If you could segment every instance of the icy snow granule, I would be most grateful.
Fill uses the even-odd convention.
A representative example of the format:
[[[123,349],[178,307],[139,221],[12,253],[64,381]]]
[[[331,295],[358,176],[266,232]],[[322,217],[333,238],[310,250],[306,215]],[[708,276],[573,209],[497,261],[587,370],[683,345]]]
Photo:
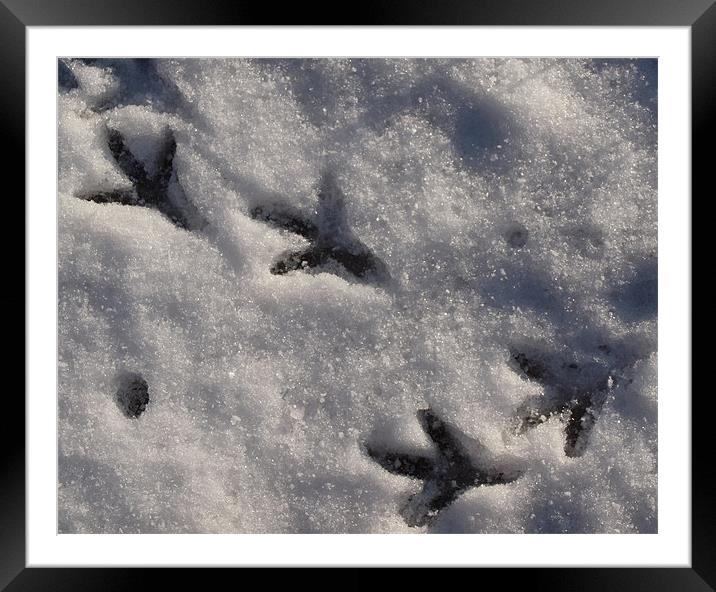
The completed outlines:
[[[275,59],[61,60],[59,70],[59,532],[470,532],[474,533],[657,532],[656,423],[657,331],[656,60],[486,59]]]

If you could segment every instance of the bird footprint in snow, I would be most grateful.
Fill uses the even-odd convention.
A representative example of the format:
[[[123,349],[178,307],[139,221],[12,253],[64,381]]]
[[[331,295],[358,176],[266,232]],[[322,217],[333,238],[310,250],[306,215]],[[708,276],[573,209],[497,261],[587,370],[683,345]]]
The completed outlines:
[[[173,164],[177,146],[173,131],[168,131],[156,159],[155,174],[149,175],[145,167],[128,148],[124,138],[118,130],[108,128],[108,146],[118,166],[134,185],[132,190],[120,189],[109,191],[79,195],[80,198],[97,203],[118,203],[123,205],[142,206],[159,210],[177,226],[190,230],[201,228],[204,222],[193,203],[183,193],[177,183],[178,191],[171,192],[172,180],[175,175]]]
[[[500,469],[478,459],[473,460],[459,440],[454,429],[443,421],[431,409],[421,409],[416,413],[422,428],[431,440],[438,455],[433,457],[400,452],[393,452],[377,445],[365,444],[365,452],[385,469],[392,473],[425,481],[420,492],[409,497],[407,502],[401,509],[401,514],[408,525],[412,527],[427,525],[434,521],[440,511],[447,507],[468,488],[509,483],[519,478],[522,472],[511,467],[506,463]],[[481,448],[478,442],[472,441],[476,448]]]
[[[521,434],[543,423],[555,415],[560,416],[565,424],[565,454],[570,457],[578,457],[584,454],[592,430],[604,403],[612,381],[608,372],[599,367],[587,368],[574,362],[548,363],[544,356],[528,354],[513,348],[511,352],[511,368],[525,379],[542,385],[544,390],[540,395],[527,399],[515,412],[514,434]]]
[[[284,204],[260,205],[253,208],[250,213],[252,218],[299,235],[308,240],[310,244],[307,248],[295,251],[288,251],[279,256],[270,268],[271,274],[282,275],[297,270],[306,270],[323,266],[332,262],[337,263],[354,276],[363,279],[370,278],[380,282],[390,279],[386,265],[359,240],[347,224],[345,209],[345,197],[332,173],[327,172],[322,175],[318,190],[318,201],[316,213],[311,216],[306,216],[296,209]]]

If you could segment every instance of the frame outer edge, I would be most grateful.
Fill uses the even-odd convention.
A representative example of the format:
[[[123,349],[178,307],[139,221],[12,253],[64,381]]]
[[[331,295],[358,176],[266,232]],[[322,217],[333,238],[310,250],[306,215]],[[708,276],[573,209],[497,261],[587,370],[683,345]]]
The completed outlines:
[[[709,121],[716,92],[716,74],[714,44],[716,37],[716,4],[711,0],[689,0],[688,5],[672,3],[663,11],[655,10],[654,3],[632,2],[631,8],[622,13],[623,21],[614,18],[614,2],[603,2],[607,18],[585,9],[586,17],[574,18],[574,11],[558,14],[564,5],[554,1],[545,2],[542,14],[515,15],[515,0],[505,0],[505,10],[510,16],[499,16],[500,10],[480,15],[481,24],[545,24],[578,24],[692,25],[692,82],[693,182],[705,178],[706,153],[695,150],[698,141],[704,147],[712,134],[713,126]],[[24,7],[21,0],[3,0],[0,4],[0,46],[3,58],[0,64],[4,90],[0,95],[0,120],[6,136],[5,145],[15,149],[5,156],[6,170],[24,170],[25,144],[24,138],[25,74],[25,25],[130,24],[166,23],[152,11],[143,19],[137,15],[136,3],[131,2],[125,13],[132,16],[116,18],[117,11],[106,6],[99,13],[77,14],[77,0],[60,0],[55,3],[38,0]],[[59,576],[54,583],[64,590],[62,583],[81,582],[84,589],[97,589],[113,577],[117,584],[127,579],[134,584],[153,581],[144,570],[128,570],[138,576],[126,578],[119,574],[127,570],[101,570],[102,576],[94,570],[73,570],[39,569],[23,570],[25,563],[25,534],[24,423],[2,433],[4,481],[0,497],[0,591],[15,578],[7,590],[25,590],[27,584],[38,584],[38,578],[50,580]],[[716,489],[697,468],[704,470],[710,465],[710,445],[698,446],[694,435],[693,468],[693,569],[658,569],[661,574],[679,574],[683,590],[709,590],[716,577],[714,538],[716,527],[713,504]],[[231,14],[243,24],[251,24],[257,15],[249,15],[246,23],[240,16],[241,10],[228,11],[226,3],[211,14],[196,19],[191,8],[185,12],[190,3],[178,0],[178,12],[190,15],[176,20],[176,24],[218,24]],[[455,11],[442,19],[420,1],[413,4],[413,23],[455,23]],[[635,584],[634,573],[658,570],[596,570],[596,573],[613,572],[611,581]],[[392,11],[383,6],[383,10],[370,11],[368,21],[381,20],[397,23],[396,15],[403,11],[395,5]],[[573,577],[560,577],[555,574],[565,570],[538,570],[536,580],[567,584]],[[708,414],[693,414],[693,433],[709,434]],[[24,284],[22,295],[0,295],[1,303],[14,309],[21,303],[24,311]],[[585,584],[592,574],[581,569],[580,589],[589,590],[591,586]],[[14,187],[24,193],[24,175]],[[670,575],[664,578],[664,586],[675,583]],[[625,582],[617,572],[632,572]],[[459,24],[472,24],[475,19],[469,16]],[[605,578],[599,576],[594,580],[606,584]],[[73,572],[79,579],[67,578]],[[10,237],[6,235],[2,238],[9,244]],[[637,578],[644,583],[652,578]],[[182,579],[189,574],[182,570]],[[112,585],[106,589],[120,589]],[[637,585],[630,589],[643,589]]]
[[[210,4],[191,0],[155,1],[135,0],[84,0],[2,0],[21,21],[28,26],[80,25],[203,25],[260,25],[323,24],[346,25],[346,13],[354,25],[483,25],[520,26],[524,25],[621,26],[689,26],[709,7],[713,0],[573,0],[452,0],[448,3],[437,0],[362,0],[359,9],[346,12],[343,7],[319,3],[301,3],[285,4],[278,12],[274,4],[231,0],[213,0]]]
[[[694,22],[691,32],[692,38],[692,192],[691,200],[692,210],[697,190],[704,202],[707,197],[706,191],[712,192],[712,181],[710,172],[713,168],[712,160],[713,138],[716,131],[714,123],[714,108],[716,104],[716,4],[712,4],[709,9]],[[709,585],[716,586],[716,513],[715,509],[716,489],[713,478],[713,442],[710,438],[713,431],[713,413],[708,399],[709,393],[702,390],[695,394],[692,389],[692,566]]]
[[[4,315],[4,326],[18,331],[6,358],[6,377],[21,375],[20,384],[5,385],[3,409],[8,412],[0,430],[0,454],[2,458],[2,481],[0,488],[0,590],[25,567],[25,407],[15,399],[14,392],[25,392],[24,375],[25,337],[18,343],[19,334],[24,334],[25,308],[25,254],[24,250],[25,216],[25,31],[23,23],[0,1],[0,78],[2,85],[0,92],[0,128],[3,134],[3,154],[2,165],[6,214],[16,208],[8,220],[16,222],[6,226],[7,231],[0,234],[8,289],[0,291],[0,310],[9,314]],[[18,240],[23,244],[23,256],[18,255]],[[18,280],[18,276],[24,278],[21,285]]]

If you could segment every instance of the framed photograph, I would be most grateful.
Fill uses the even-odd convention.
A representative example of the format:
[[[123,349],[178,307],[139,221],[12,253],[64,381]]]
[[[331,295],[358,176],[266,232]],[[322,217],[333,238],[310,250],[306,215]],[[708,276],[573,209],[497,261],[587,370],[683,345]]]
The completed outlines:
[[[537,7],[521,2],[411,6],[370,4],[355,24],[342,24],[309,9],[279,25],[265,9],[218,3],[210,11],[179,2],[94,4],[2,1],[3,121],[10,147],[5,163],[14,196],[25,194],[25,419],[8,403],[1,524],[0,590],[154,587],[168,578],[199,584],[208,576],[185,567],[341,567],[335,579],[362,588],[376,567],[480,567],[480,579],[560,589],[713,590],[713,487],[707,481],[706,405],[691,393],[691,194],[706,152],[696,143],[710,132],[716,11],[709,2],[632,2],[618,8],[563,1]],[[442,584],[451,571],[419,576]],[[5,298],[8,311],[21,303],[15,293]],[[8,254],[20,239],[6,234]]]

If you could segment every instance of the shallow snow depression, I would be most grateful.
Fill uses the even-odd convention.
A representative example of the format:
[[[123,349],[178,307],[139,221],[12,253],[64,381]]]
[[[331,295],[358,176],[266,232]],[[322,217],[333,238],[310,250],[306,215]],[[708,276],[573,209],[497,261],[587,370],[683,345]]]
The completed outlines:
[[[656,61],[650,60],[483,59],[157,60],[64,59],[59,61],[59,532],[181,532],[470,532],[475,533],[656,532],[657,300]]]

